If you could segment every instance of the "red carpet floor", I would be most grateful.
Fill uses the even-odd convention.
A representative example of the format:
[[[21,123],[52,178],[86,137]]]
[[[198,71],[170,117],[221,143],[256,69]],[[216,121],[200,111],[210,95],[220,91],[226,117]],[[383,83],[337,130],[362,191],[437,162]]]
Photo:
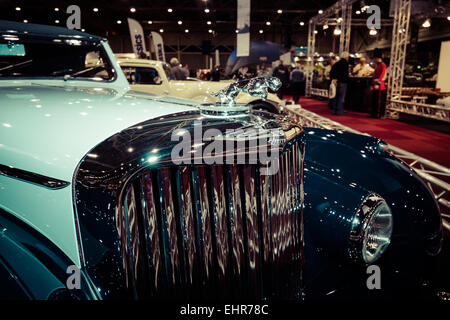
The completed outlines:
[[[416,126],[399,121],[384,119],[375,119],[368,117],[368,114],[348,111],[342,116],[333,115],[326,102],[302,97],[299,104],[305,109],[362,132],[368,133],[373,136],[382,139],[392,145],[415,154],[444,166],[450,169],[450,135]]]

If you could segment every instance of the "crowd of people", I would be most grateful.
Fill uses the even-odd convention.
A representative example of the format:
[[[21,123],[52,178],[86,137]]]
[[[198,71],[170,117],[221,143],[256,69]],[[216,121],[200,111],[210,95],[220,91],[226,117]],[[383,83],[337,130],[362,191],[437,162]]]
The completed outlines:
[[[343,52],[337,62],[334,58],[330,58],[326,67],[324,67],[320,76],[325,78],[330,84],[330,107],[335,115],[344,115],[344,104],[350,75],[356,77],[372,77],[371,90],[372,94],[372,108],[371,116],[377,118],[383,118],[385,113],[386,89],[385,81],[387,72],[387,68],[379,54],[375,54],[375,61],[376,65],[375,69],[368,64],[366,58],[360,57],[359,62],[350,70],[349,61],[350,56],[348,52]],[[288,94],[292,96],[294,103],[298,104],[305,91],[305,81],[306,79],[303,67],[299,63],[294,66],[290,65],[285,65],[282,60],[279,60],[274,68],[270,68],[263,64],[255,66],[247,66],[239,68],[232,76],[233,79],[238,80],[259,76],[270,75],[278,78],[282,81],[282,86],[277,92],[278,97],[281,99]],[[176,57],[170,60],[171,70],[171,80],[185,80],[191,76],[206,81],[219,81],[226,78],[224,71],[219,65],[215,65],[212,70],[197,70],[196,74],[190,75],[188,65],[182,66]]]
[[[386,101],[386,88],[385,83],[387,71],[386,65],[383,61],[380,54],[375,54],[375,60],[376,66],[374,70],[366,61],[364,57],[360,58],[359,63],[352,68],[351,75],[357,77],[372,77],[371,88],[372,101],[371,116],[375,118],[384,118]],[[331,80],[330,89],[330,101],[333,114],[338,115],[344,115],[344,103],[350,74],[349,69],[349,52],[343,52],[340,57],[339,61],[330,63],[329,79]]]
[[[304,95],[305,87],[305,75],[302,67],[298,64],[294,66],[284,64],[282,60],[278,60],[273,68],[268,67],[264,64],[253,66],[248,66],[242,67],[233,75],[233,79],[239,80],[259,76],[273,76],[278,78],[281,80],[282,84],[281,88],[277,91],[277,94],[280,99],[287,95],[291,95],[294,99],[295,103],[299,103],[300,96]]]
[[[169,74],[170,80],[186,80],[190,77],[191,78],[196,78],[205,81],[219,81],[225,78],[224,71],[219,65],[215,65],[212,70],[204,69],[205,70],[199,69],[197,71],[193,70],[190,70],[188,65],[183,66],[177,58],[174,57],[170,59],[170,70]]]
[[[274,76],[279,78],[282,83],[282,87],[278,90],[277,95],[281,100],[286,94],[290,94],[294,98],[295,104],[299,102],[300,96],[304,95],[305,87],[305,75],[303,69],[300,65],[293,66],[284,64],[283,61],[279,60],[274,68],[268,67],[264,64],[253,66],[245,66],[238,69],[231,77],[233,80],[239,80],[251,78],[257,76]],[[188,65],[182,66],[177,58],[174,57],[170,59],[170,80],[185,80],[189,77],[196,78],[205,81],[218,81],[227,79],[223,68],[216,64],[212,70],[204,69],[200,69],[195,72],[195,74],[192,74],[192,70],[189,70]]]

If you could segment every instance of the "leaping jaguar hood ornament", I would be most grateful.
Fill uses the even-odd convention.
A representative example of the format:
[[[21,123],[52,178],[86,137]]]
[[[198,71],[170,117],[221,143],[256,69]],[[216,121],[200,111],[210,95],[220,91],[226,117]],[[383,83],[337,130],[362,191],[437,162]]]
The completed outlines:
[[[251,96],[258,96],[265,100],[267,97],[267,88],[269,88],[273,91],[277,91],[281,86],[281,82],[278,78],[269,76],[261,76],[239,81],[232,84],[217,92],[212,94],[212,96],[218,97],[221,104],[235,105],[234,100],[238,95],[241,92],[247,93]]]
[[[261,76],[239,81],[233,83],[219,91],[210,95],[219,98],[219,101],[214,104],[204,104],[200,106],[201,113],[206,116],[221,117],[236,117],[247,116],[250,111],[250,107],[247,105],[237,104],[234,100],[239,94],[241,92],[247,93],[251,96],[256,96],[260,97],[264,100],[266,99],[268,94],[267,90],[268,88],[276,92],[281,86],[281,82],[278,78],[269,76]]]

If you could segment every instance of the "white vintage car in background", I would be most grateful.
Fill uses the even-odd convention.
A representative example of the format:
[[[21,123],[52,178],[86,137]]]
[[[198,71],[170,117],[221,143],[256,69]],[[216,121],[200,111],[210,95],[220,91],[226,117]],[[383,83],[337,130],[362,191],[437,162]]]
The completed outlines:
[[[210,95],[219,91],[232,83],[232,80],[214,81],[203,81],[194,79],[184,80],[170,80],[170,65],[161,61],[142,59],[137,59],[134,54],[115,54],[119,64],[124,72],[133,90],[145,92],[160,95],[166,95],[191,100],[202,103],[211,103],[218,100]],[[253,97],[245,93],[240,93],[235,102],[243,104],[249,104],[253,106],[253,109],[268,111],[274,113],[281,113],[285,105],[285,101],[281,100],[274,93],[269,93],[265,101],[259,97]]]

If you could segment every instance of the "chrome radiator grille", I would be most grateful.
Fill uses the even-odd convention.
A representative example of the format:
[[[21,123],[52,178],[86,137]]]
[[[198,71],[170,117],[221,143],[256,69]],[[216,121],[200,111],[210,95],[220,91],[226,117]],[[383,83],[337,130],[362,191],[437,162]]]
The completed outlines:
[[[147,171],[137,176],[122,189],[115,219],[120,241],[120,250],[128,288],[134,298],[149,298],[153,297],[218,299],[235,298],[300,298],[303,255],[303,231],[302,214],[303,192],[303,146],[299,141],[289,146],[280,157],[280,165],[277,174],[270,176],[260,175],[261,165],[228,165],[164,167]]]

